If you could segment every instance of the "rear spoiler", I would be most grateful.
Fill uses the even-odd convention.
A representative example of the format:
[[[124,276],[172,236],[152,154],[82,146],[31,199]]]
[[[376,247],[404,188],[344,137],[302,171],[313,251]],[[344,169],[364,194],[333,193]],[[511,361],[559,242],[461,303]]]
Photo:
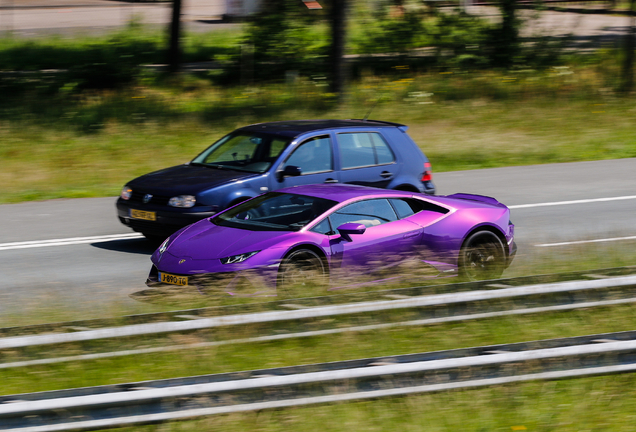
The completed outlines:
[[[486,203],[495,206],[505,206],[498,201],[494,198],[486,196],[480,195],[460,193],[449,195],[446,197],[451,198],[468,200]]]

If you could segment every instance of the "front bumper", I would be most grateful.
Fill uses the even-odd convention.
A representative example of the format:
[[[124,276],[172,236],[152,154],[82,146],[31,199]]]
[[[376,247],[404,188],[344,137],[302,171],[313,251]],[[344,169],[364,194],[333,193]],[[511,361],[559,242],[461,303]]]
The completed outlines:
[[[159,269],[153,264],[145,284],[152,288],[166,287],[175,288],[181,287],[185,289],[194,288],[201,294],[219,294],[224,293],[232,295],[249,295],[276,294],[276,289],[277,267],[274,266],[230,272],[216,273],[188,274],[177,274],[173,272],[168,273],[177,276],[188,277],[188,286],[181,286],[159,282]]]
[[[130,202],[119,198],[116,204],[118,217],[121,223],[131,228],[135,231],[149,235],[153,235],[166,237],[182,228],[198,221],[215,215],[217,212],[208,207],[184,209],[153,205],[145,205],[140,203]],[[141,210],[154,213],[156,218],[154,221],[138,219],[131,217],[131,209]]]

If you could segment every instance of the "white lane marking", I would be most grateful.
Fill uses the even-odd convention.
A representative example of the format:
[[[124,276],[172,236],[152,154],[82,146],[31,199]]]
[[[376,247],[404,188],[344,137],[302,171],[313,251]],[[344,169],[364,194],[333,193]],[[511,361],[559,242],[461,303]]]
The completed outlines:
[[[632,240],[636,240],[636,236],[631,236],[627,237],[621,237],[601,239],[588,240],[578,241],[565,242],[545,244],[538,244],[534,246],[541,247],[546,247],[559,246],[572,245],[589,243],[608,242],[619,241]]]
[[[70,238],[46,240],[31,241],[7,243],[0,243],[0,251],[5,250],[21,249],[45,247],[71,245],[99,242],[102,241],[111,241],[141,238],[144,236],[139,233],[132,233],[128,234],[121,234]]]
[[[582,200],[564,201],[556,202],[540,203],[519,205],[507,206],[511,209],[531,208],[536,207],[556,206],[561,205],[584,204],[588,203],[603,202],[613,201],[624,200],[636,199],[636,195],[632,196],[610,197],[604,198],[588,199]]]

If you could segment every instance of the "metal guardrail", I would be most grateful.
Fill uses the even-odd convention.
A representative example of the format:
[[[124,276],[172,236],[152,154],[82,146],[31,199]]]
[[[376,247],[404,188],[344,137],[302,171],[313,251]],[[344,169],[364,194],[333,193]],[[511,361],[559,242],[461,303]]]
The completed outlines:
[[[579,300],[583,297],[573,298],[569,296],[574,294],[590,292],[597,294],[599,290],[627,287],[636,289],[636,276],[625,276],[606,280],[576,281],[548,284],[543,284],[486,291],[475,291],[458,294],[446,294],[339,305],[318,307],[287,311],[266,312],[196,319],[189,321],[142,324],[82,331],[71,333],[10,337],[0,339],[0,350],[42,345],[46,345],[112,338],[130,337],[154,334],[190,331],[220,327],[269,323],[273,322],[312,319],[337,316],[390,311],[390,310],[435,307],[435,306],[484,302],[496,300],[505,300],[538,296],[554,296],[558,294],[567,294],[566,302],[571,303]],[[632,294],[631,289],[626,292]]]
[[[94,429],[117,427],[142,423],[153,423],[225,413],[404,395],[536,380],[570,378],[636,371],[636,331],[550,340],[378,358],[211,375],[165,380],[7,396],[0,398],[0,426],[5,430],[16,432],[33,432]]]
[[[49,333],[63,333],[151,323],[163,323],[222,316],[248,314],[271,311],[284,311],[293,308],[307,308],[385,300],[441,294],[448,294],[545,284],[573,281],[611,279],[622,276],[636,275],[636,266],[621,267],[554,274],[528,276],[490,281],[421,285],[423,286],[357,293],[350,293],[308,298],[300,298],[250,304],[192,309],[146,314],[132,315],[114,318],[105,318],[0,328],[0,338]]]
[[[190,317],[190,321],[149,323],[89,330],[67,333],[45,334],[0,338],[0,357],[3,350],[12,350],[12,355],[4,358],[0,368],[11,368],[62,362],[180,350],[187,348],[201,348],[232,343],[246,343],[315,336],[354,331],[364,331],[401,326],[427,325],[437,323],[512,315],[539,313],[631,303],[636,302],[636,276],[618,276],[612,278],[542,284],[492,290],[471,291],[449,294],[407,297],[403,295],[392,295],[393,300],[386,300],[304,308],[298,304],[283,303],[278,306],[301,308],[296,310],[281,310],[205,318],[189,315],[177,315],[183,319]],[[14,350],[41,345],[63,344],[115,338],[133,338],[127,340],[128,350],[112,351],[112,345],[99,346],[103,352],[95,352],[96,346],[91,344],[91,353],[57,358],[34,359],[30,356],[16,359]],[[162,334],[178,332],[195,332],[206,328],[204,342],[186,345],[175,345],[160,338]],[[236,332],[221,331],[211,335],[209,329],[219,330],[236,326],[247,328],[253,325],[258,327],[257,336],[240,339],[231,339]],[[150,346],[147,336],[139,340],[144,348],[135,348],[134,337],[150,335],[157,337],[156,346]],[[323,322],[325,317],[333,317],[328,323]]]

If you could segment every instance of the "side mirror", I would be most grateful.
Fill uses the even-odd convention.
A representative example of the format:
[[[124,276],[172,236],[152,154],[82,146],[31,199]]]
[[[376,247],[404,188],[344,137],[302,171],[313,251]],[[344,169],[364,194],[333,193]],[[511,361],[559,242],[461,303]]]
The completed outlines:
[[[300,176],[301,174],[301,168],[297,166],[291,165],[286,165],[283,170],[277,171],[276,174],[278,181],[282,181],[285,177],[291,177]]]
[[[344,238],[348,241],[352,241],[349,235],[356,235],[363,234],[366,230],[366,226],[362,224],[356,223],[346,223],[338,226],[337,230],[343,238]]]

